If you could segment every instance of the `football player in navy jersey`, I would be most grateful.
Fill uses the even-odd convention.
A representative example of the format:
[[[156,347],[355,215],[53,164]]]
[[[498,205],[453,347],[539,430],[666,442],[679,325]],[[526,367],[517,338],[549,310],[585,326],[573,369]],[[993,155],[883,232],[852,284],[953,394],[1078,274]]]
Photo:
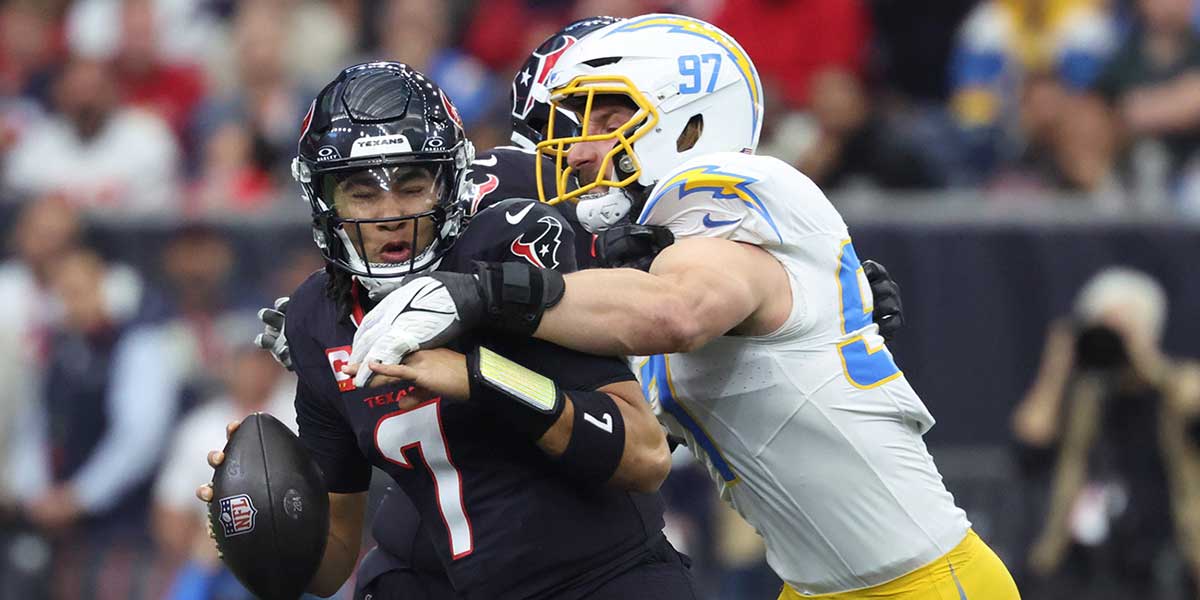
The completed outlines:
[[[403,275],[437,269],[468,271],[473,260],[538,262],[565,271],[575,270],[574,231],[553,208],[530,200],[507,200],[474,215],[463,229],[464,205],[471,197],[465,175],[472,153],[451,103],[433,82],[400,63],[372,63],[349,68],[319,94],[306,118],[294,171],[313,209],[314,237],[330,268],[312,275],[292,296],[286,313],[290,355],[299,379],[296,403],[301,440],[324,472],[331,499],[330,545],[310,589],[320,595],[335,592],[353,571],[372,464],[391,474],[421,515],[421,525],[459,598],[623,598],[646,594],[658,598],[695,598],[695,591],[684,563],[662,534],[662,505],[655,491],[670,467],[666,439],[627,366],[620,360],[586,355],[528,339],[475,338],[450,350],[423,354],[426,360],[461,368],[469,364],[470,382],[455,398],[432,398],[404,382],[351,378],[343,369],[363,313],[386,314],[385,304],[420,309],[420,295],[400,299],[392,293]],[[555,290],[532,288],[510,290],[523,296],[543,296]]]

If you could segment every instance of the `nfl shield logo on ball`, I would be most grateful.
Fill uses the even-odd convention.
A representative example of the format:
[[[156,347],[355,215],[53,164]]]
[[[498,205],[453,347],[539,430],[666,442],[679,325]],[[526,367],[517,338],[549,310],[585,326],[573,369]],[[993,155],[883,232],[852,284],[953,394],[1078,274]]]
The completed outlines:
[[[246,493],[223,498],[219,501],[220,507],[220,520],[225,537],[230,537],[250,532],[254,527],[254,522],[257,511],[253,506],[250,498]]]

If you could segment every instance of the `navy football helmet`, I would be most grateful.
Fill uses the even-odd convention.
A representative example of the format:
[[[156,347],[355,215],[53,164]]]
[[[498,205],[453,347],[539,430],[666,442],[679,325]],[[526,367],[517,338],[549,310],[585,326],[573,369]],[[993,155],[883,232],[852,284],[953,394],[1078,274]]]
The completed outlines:
[[[624,19],[608,16],[596,16],[578,20],[568,25],[544,41],[529,57],[515,76],[512,83],[511,103],[512,143],[522,148],[532,149],[543,139],[550,112],[549,98],[544,85],[546,78],[560,56],[581,38],[608,25]],[[575,121],[575,115],[560,110],[560,117]]]
[[[314,240],[328,263],[357,277],[370,292],[396,285],[402,275],[434,268],[460,232],[470,187],[465,177],[474,152],[452,103],[436,83],[404,63],[376,62],[347,67],[318,94],[302,124],[297,156],[291,168],[311,209]],[[417,209],[389,211],[385,198],[407,193],[419,200]]]

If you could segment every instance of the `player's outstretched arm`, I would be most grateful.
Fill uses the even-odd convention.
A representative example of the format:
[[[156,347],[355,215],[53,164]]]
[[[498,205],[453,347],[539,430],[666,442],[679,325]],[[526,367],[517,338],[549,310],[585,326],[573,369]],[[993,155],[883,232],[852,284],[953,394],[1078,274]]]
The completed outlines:
[[[757,247],[721,239],[702,238],[682,240],[663,250],[653,262],[649,274],[630,269],[585,270],[565,276],[565,292],[561,301],[545,312],[534,336],[581,351],[599,354],[645,355],[689,351],[729,332],[747,335],[765,334],[781,326],[792,308],[787,274],[775,258]]]
[[[652,264],[649,274],[633,269],[594,269],[567,274],[515,262],[475,264],[474,274],[436,272],[408,281],[368,313],[355,336],[350,362],[358,364],[398,364],[411,352],[437,347],[470,329],[485,328],[502,334],[538,337],[575,350],[602,355],[642,355],[690,351],[725,333],[756,335],[768,333],[783,325],[791,309],[790,283],[784,267],[770,254],[755,246],[719,239],[685,239],[663,250]],[[356,384],[365,385],[373,372],[361,369],[355,377]]]
[[[665,435],[636,381],[630,380],[612,383],[593,390],[568,390],[552,393],[558,387],[555,382],[485,349],[474,351],[470,357],[445,349],[419,351],[409,355],[401,365],[370,363],[371,385],[381,385],[404,380],[432,394],[487,404],[516,435],[525,435],[562,465],[567,474],[587,483],[612,485],[639,492],[656,491],[669,473],[670,452]],[[345,370],[349,374],[355,374],[360,366],[352,365]]]

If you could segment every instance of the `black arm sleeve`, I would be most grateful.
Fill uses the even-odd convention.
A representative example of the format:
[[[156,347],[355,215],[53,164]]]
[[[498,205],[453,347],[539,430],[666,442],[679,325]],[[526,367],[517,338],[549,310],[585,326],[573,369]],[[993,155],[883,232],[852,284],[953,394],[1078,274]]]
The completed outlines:
[[[358,448],[354,434],[345,419],[308,387],[302,379],[298,379],[295,403],[300,440],[322,471],[329,493],[354,493],[366,491],[370,485],[371,465]]]

